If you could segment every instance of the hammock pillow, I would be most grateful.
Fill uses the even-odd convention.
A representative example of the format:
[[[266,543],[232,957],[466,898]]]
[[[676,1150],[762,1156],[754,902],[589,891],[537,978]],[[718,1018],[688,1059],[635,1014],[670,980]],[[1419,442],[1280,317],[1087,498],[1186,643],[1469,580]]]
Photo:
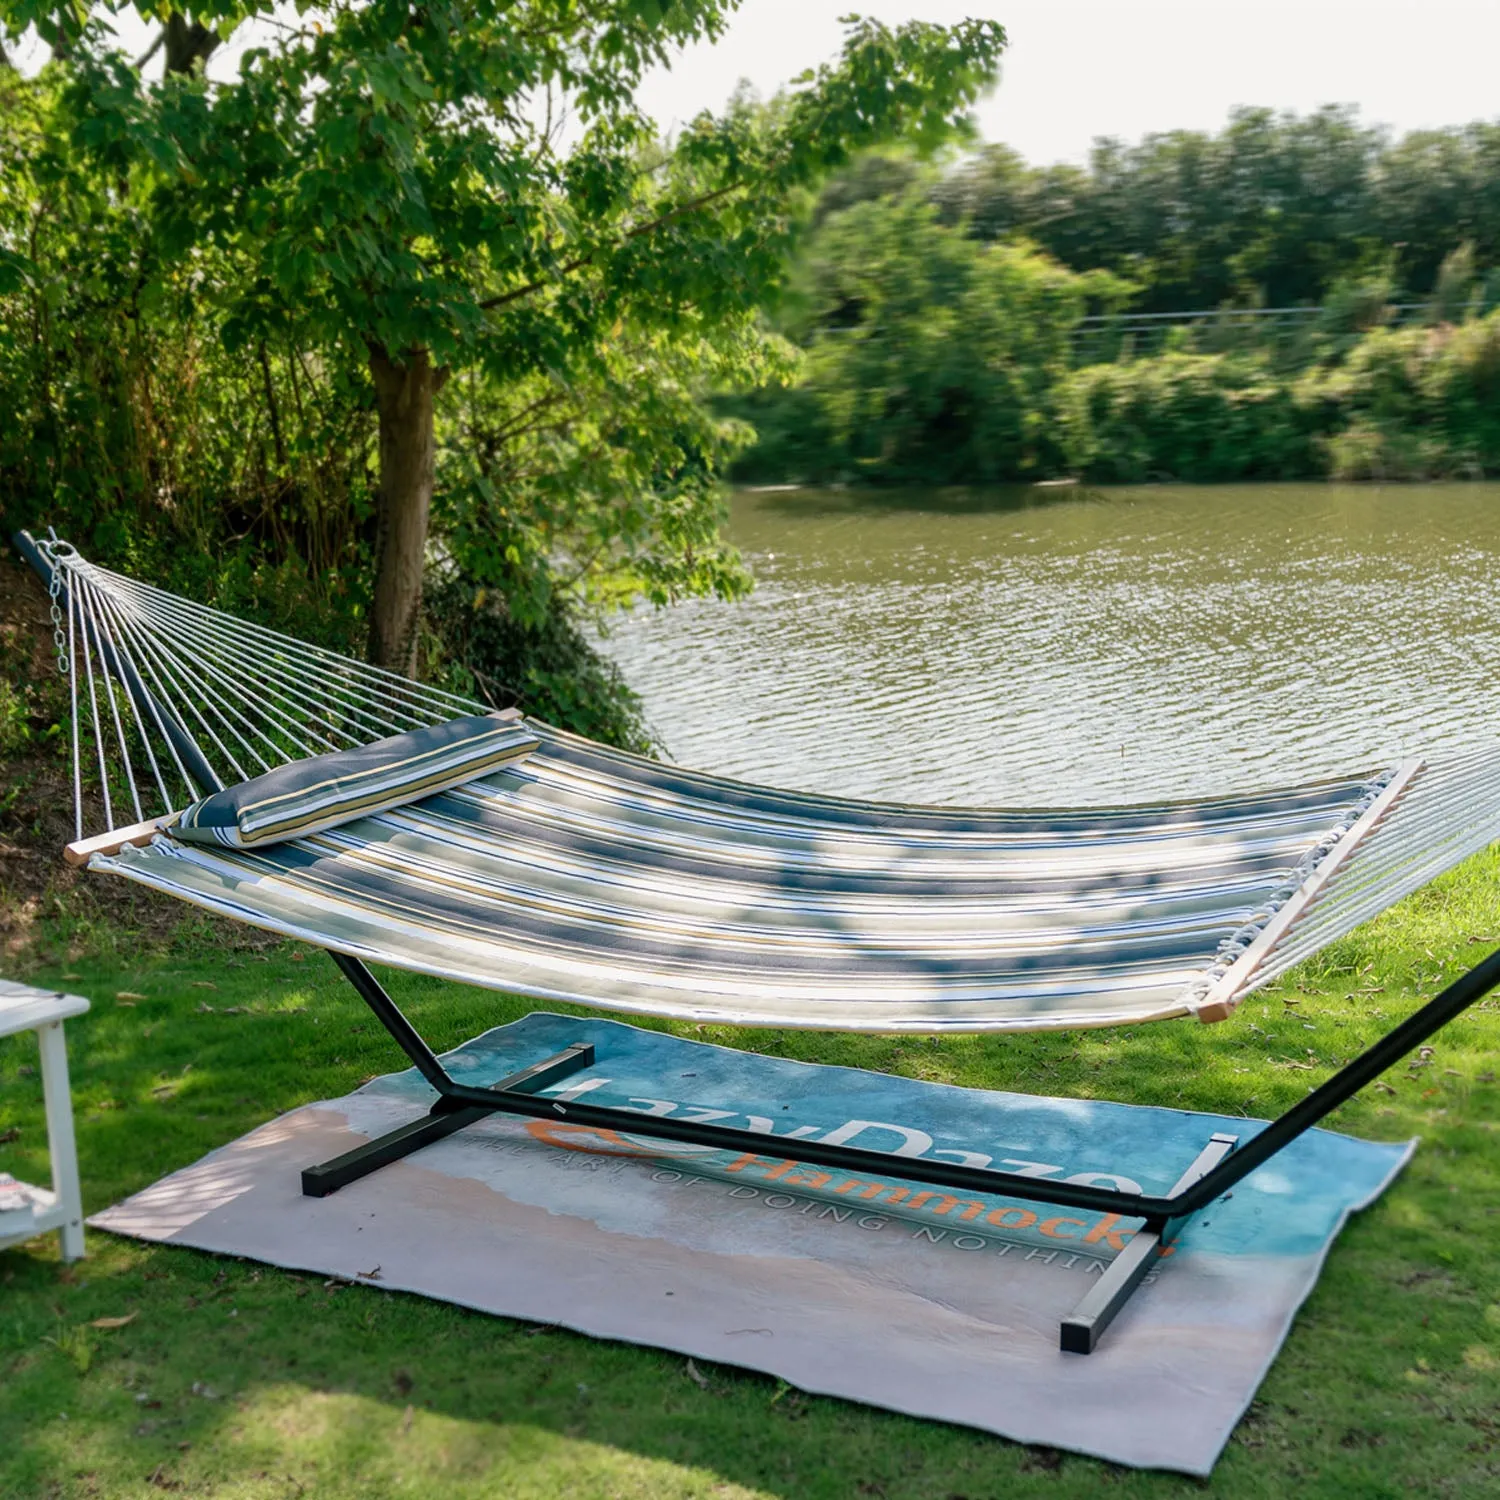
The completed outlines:
[[[299,760],[205,797],[186,809],[172,827],[173,836],[186,841],[249,848],[295,839],[426,797],[475,779],[528,756],[540,742],[516,716],[467,716],[385,738],[354,749]]]

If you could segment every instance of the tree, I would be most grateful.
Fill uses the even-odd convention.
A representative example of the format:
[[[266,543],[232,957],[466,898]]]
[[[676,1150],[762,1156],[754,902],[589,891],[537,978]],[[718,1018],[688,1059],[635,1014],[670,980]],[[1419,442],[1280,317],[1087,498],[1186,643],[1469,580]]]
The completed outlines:
[[[1362,274],[1380,262],[1382,234],[1378,201],[1389,157],[1381,132],[1362,126],[1349,108],[1327,107],[1304,117],[1256,108],[1235,109],[1226,128],[1215,134],[1187,130],[1154,134],[1133,145],[1106,138],[1096,142],[1086,171],[1071,167],[1030,168],[1003,146],[991,146],[950,174],[934,194],[950,223],[962,218],[980,239],[1018,234],[1033,240],[1074,269],[1106,268],[1129,277],[1142,288],[1139,311],[1178,311],[1248,303],[1282,306],[1317,301],[1334,281]],[[1452,204],[1444,202],[1418,233],[1437,221],[1456,222]]]
[[[939,210],[915,190],[898,199],[868,199],[831,216],[806,248],[787,334],[806,349],[800,386],[788,397],[758,403],[768,417],[766,439],[754,457],[780,476],[926,483],[993,483],[1049,474],[1059,461],[1053,426],[1056,387],[1070,365],[1071,336],[1090,298],[1118,296],[1122,287],[1106,273],[1077,276],[1023,243],[985,244],[940,221]],[[789,398],[792,420],[779,418]]]
[[[964,126],[966,110],[994,75],[1005,36],[994,22],[899,27],[851,21],[841,59],[804,76],[772,108],[700,116],[666,147],[633,103],[642,74],[687,43],[719,36],[734,0],[372,0],[279,20],[263,0],[141,7],[164,24],[168,69],[154,82],[120,52],[106,24],[114,5],[0,0],[0,15],[13,35],[30,23],[55,47],[72,137],[140,208],[142,277],[165,279],[193,265],[200,298],[217,306],[230,350],[293,336],[328,360],[364,367],[378,417],[377,540],[368,650],[377,664],[412,671],[432,509],[440,393],[462,373],[474,412],[513,414],[539,401],[578,410],[578,391],[618,390],[631,350],[668,361],[696,347],[702,369],[768,367],[774,353],[750,335],[759,303],[774,294],[808,189],[858,151],[901,137],[928,149]],[[449,519],[477,558],[501,569],[525,562],[494,483],[474,457],[467,509]],[[693,576],[712,486],[668,475],[684,568]],[[258,37],[233,80],[209,82],[200,66],[218,40],[251,23]],[[594,532],[604,547],[639,528],[641,516],[624,514]]]

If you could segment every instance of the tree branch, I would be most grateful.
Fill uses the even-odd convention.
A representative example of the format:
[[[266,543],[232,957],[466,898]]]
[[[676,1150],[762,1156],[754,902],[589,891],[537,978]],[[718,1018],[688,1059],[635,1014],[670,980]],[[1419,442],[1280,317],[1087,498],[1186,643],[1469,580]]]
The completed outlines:
[[[601,251],[593,250],[578,256],[564,264],[549,278],[537,280],[479,303],[480,310],[490,311],[507,305],[554,285],[562,279],[592,262]],[[747,182],[735,182],[703,195],[628,230],[623,238],[627,241],[645,236],[670,223],[748,186]]]
[[[190,22],[180,13],[175,11],[168,16],[163,34],[166,50],[165,70],[168,75],[190,73],[196,63],[205,62],[219,46],[221,39],[215,31],[197,22]]]
[[[133,67],[138,72],[142,70],[162,47],[166,39],[166,31],[164,27],[158,33],[148,49],[135,60]]]
[[[470,427],[470,438],[482,443],[491,450],[496,449],[505,443],[519,430],[525,430],[526,419],[539,411],[549,408],[563,399],[563,392],[551,392],[532,401],[506,420],[497,428],[487,431],[477,426]]]
[[[265,342],[262,338],[258,345],[258,359],[262,375],[278,468],[284,473],[286,469],[286,450],[283,438],[278,407]]]

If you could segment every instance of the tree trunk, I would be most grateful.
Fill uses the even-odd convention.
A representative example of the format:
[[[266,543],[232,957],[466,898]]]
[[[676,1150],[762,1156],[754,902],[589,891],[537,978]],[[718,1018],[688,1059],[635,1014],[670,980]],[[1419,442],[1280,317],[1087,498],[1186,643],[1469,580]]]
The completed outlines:
[[[220,45],[220,38],[215,31],[197,22],[191,22],[180,13],[174,12],[168,15],[164,31],[166,51],[165,70],[166,75],[190,73],[197,62],[205,62]]]
[[[383,348],[370,348],[370,367],[376,390],[379,425],[379,481],[377,495],[377,562],[371,613],[368,652],[371,663],[414,677],[426,545],[435,468],[434,399],[448,371],[433,368],[426,349],[406,350],[398,364]]]

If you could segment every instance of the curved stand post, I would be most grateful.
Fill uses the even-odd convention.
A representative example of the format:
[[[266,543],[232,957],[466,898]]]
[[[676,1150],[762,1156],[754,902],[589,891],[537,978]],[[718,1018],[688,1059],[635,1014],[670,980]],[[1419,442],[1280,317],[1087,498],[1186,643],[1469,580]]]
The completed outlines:
[[[1239,1137],[1216,1133],[1168,1194],[1158,1196],[1023,1176],[1018,1174],[805,1139],[795,1142],[796,1161],[999,1196],[1114,1214],[1145,1221],[1140,1231],[1060,1328],[1062,1350],[1088,1354],[1183,1221],[1201,1211],[1500,983],[1499,949],[1242,1145]],[[440,1097],[429,1115],[303,1174],[304,1193],[319,1197],[492,1113],[555,1119],[647,1137],[688,1142],[742,1154],[762,1155],[768,1143],[765,1135],[734,1127],[655,1116],[575,1099],[565,1102],[538,1098],[536,1091],[595,1062],[593,1047],[581,1043],[487,1088],[456,1082],[367,967],[351,956],[331,952],[331,957]]]

